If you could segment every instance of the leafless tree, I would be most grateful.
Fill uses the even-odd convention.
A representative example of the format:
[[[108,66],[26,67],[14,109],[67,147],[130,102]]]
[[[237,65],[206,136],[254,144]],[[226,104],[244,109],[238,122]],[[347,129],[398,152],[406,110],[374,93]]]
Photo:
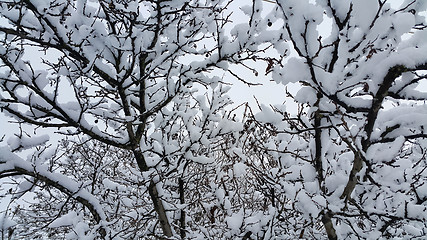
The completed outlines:
[[[6,114],[15,118],[21,123],[30,124],[38,129],[36,135],[46,128],[67,136],[77,136],[84,135],[97,142],[105,144],[104,148],[116,148],[128,157],[111,164],[127,165],[137,164],[141,180],[135,181],[135,187],[145,183],[146,191],[143,199],[149,198],[157,216],[158,225],[153,225],[150,233],[160,237],[172,237],[179,228],[185,234],[185,221],[175,228],[174,220],[168,214],[171,198],[165,195],[165,189],[171,184],[169,179],[181,183],[177,176],[184,174],[186,166],[189,162],[205,163],[210,161],[209,151],[201,151],[199,146],[208,144],[221,134],[222,129],[214,129],[218,121],[228,121],[223,113],[230,100],[224,95],[228,89],[221,84],[221,78],[214,73],[228,71],[227,64],[240,63],[251,58],[258,49],[247,49],[244,42],[236,42],[226,37],[231,12],[227,8],[231,1],[59,1],[0,1],[1,17],[9,22],[0,27],[1,39],[0,55],[1,63],[1,108]],[[106,226],[110,218],[100,207],[102,200],[92,201],[89,196],[92,190],[82,186],[64,186],[62,182],[55,179],[55,171],[62,171],[62,176],[73,175],[72,169],[80,167],[72,164],[70,169],[45,169],[44,163],[34,160],[27,168],[11,165],[1,169],[1,178],[21,176],[27,176],[32,184],[42,183],[41,187],[54,187],[70,201],[76,201],[90,211],[98,232],[102,237],[113,236]],[[23,130],[11,143],[12,151],[27,149],[47,142],[48,137],[36,137]],[[95,182],[97,168],[93,167],[94,175],[89,181]],[[103,159],[96,163],[99,167],[105,164]],[[12,162],[12,159],[2,159],[2,163]],[[74,183],[79,184],[83,178],[76,178]],[[85,195],[76,193],[85,188]],[[48,213],[50,219],[57,211]],[[17,162],[19,157],[11,155]],[[156,226],[160,226],[162,232],[158,231]]]

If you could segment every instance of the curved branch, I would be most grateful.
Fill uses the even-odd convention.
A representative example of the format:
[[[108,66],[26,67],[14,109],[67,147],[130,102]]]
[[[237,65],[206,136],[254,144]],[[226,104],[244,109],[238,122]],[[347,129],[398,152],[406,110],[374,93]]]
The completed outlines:
[[[33,166],[31,163],[24,160],[9,150],[8,147],[0,147],[0,179],[3,178],[12,176],[25,175],[33,177],[39,181],[41,181],[57,189],[68,196],[73,198],[87,208],[91,213],[97,224],[107,220],[107,218],[98,200],[94,196],[84,189],[81,188],[81,185],[69,178],[62,175],[62,174],[50,172],[40,166]],[[100,229],[101,235],[105,236],[106,232],[101,226]]]

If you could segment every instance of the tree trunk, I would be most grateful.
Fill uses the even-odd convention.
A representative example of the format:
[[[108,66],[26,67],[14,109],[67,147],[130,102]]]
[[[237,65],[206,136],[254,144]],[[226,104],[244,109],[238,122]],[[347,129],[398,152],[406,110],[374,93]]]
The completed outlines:
[[[164,205],[159,195],[156,184],[153,180],[150,180],[150,183],[148,187],[149,194],[153,203],[156,213],[157,213],[159,222],[165,236],[170,237],[172,236],[172,231],[171,226],[168,219]],[[134,150],[133,152],[136,159],[138,165],[141,171],[144,172],[148,171],[148,168],[145,161],[144,157],[140,151],[138,150]]]
[[[151,179],[149,187],[149,193],[151,198],[154,205],[154,207],[158,215],[159,221],[162,229],[165,236],[170,237],[172,236],[172,230],[168,219],[166,213],[163,203],[159,196],[156,185]]]
[[[186,234],[185,229],[185,224],[186,214],[184,209],[182,208],[180,212],[180,233],[181,239],[185,239]],[[182,178],[179,178],[179,189],[180,203],[182,206],[185,202],[184,195],[184,182]]]
[[[324,225],[325,228],[328,236],[329,240],[337,240],[337,237],[336,232],[333,226],[333,224],[331,220],[332,214],[329,212],[328,212],[324,214],[321,220]]]

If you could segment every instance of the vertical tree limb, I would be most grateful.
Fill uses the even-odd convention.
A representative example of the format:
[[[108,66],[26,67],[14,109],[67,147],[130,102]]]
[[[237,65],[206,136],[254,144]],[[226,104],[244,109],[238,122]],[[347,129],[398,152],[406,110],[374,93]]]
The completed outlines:
[[[154,206],[154,208],[157,214],[158,214],[159,222],[163,231],[163,234],[168,237],[172,237],[172,231],[170,223],[165,210],[164,205],[159,195],[156,184],[152,179],[148,187],[149,194]],[[133,152],[141,172],[145,172],[148,171],[148,167],[146,164],[144,157],[140,151],[136,150]]]
[[[333,226],[331,219],[333,215],[332,213],[328,211],[327,213],[323,214],[322,220],[321,220],[325,227],[329,240],[337,240],[337,237],[336,232]]]
[[[180,233],[181,239],[185,239],[186,234],[185,230],[186,222],[185,224],[186,217],[186,213],[184,209],[183,208],[183,204],[185,203],[184,194],[184,182],[182,178],[179,178],[178,183],[179,181],[179,194],[181,207],[180,216]]]

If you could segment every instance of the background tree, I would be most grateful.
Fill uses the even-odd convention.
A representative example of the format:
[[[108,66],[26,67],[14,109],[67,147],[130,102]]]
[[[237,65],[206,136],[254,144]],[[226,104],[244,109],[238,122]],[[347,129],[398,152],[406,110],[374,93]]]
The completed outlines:
[[[261,113],[255,114],[248,124],[262,134],[255,134],[251,146],[256,146],[257,151],[250,151],[251,155],[262,151],[259,161],[253,162],[253,169],[262,172],[258,176],[263,187],[274,193],[269,199],[275,207],[272,232],[279,238],[292,237],[322,238],[326,232],[329,239],[364,239],[398,237],[407,238],[425,236],[427,230],[425,222],[427,216],[425,183],[426,179],[426,91],[427,50],[425,13],[426,1],[404,1],[397,8],[393,8],[388,1],[342,1],[320,0],[315,3],[308,1],[277,1],[275,9],[267,18],[273,23],[283,22],[282,29],[276,33],[288,41],[291,55],[281,67],[278,63],[273,70],[271,78],[281,84],[298,83],[302,86],[297,93],[287,93],[299,106],[298,111],[287,111],[286,106],[260,107]]]

